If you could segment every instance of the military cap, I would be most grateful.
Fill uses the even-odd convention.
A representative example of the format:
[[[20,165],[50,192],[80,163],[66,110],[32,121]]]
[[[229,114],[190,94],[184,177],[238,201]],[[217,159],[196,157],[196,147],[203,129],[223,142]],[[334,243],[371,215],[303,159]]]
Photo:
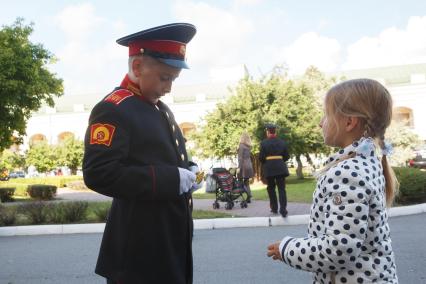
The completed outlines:
[[[192,39],[196,32],[196,29],[194,25],[187,23],[173,23],[144,30],[128,35],[117,40],[118,44],[129,47],[129,56],[141,54],[145,54],[155,58],[160,61],[173,67],[189,69],[185,60],[186,44]]]

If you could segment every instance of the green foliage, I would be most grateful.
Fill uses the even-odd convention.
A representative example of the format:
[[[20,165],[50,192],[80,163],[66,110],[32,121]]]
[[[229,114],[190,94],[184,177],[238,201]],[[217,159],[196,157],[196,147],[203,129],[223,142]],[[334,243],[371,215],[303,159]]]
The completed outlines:
[[[313,177],[308,177],[304,179],[297,179],[297,177],[292,174],[290,177],[286,178],[286,189],[288,202],[292,202],[311,203],[314,190],[315,190],[316,181]],[[265,185],[258,184],[255,186],[251,186],[252,195],[254,200],[269,200]],[[216,194],[212,193],[204,193],[200,190],[193,194],[193,199],[214,199]]]
[[[51,211],[51,205],[43,201],[39,201],[37,202],[33,202],[27,203],[20,205],[19,209],[19,213],[20,212],[28,218],[30,222],[30,224],[41,224],[46,223],[49,217],[49,211]]]
[[[96,221],[101,222],[106,222],[111,206],[111,202],[107,202],[109,203],[100,203],[95,207],[93,209],[93,214],[95,215],[96,219]]]
[[[78,168],[81,166],[83,158],[84,150],[84,145],[83,141],[75,139],[73,136],[68,137],[62,142],[58,145],[57,150],[58,159],[57,164],[59,166],[66,166],[70,169],[72,174],[76,174]]]
[[[35,199],[42,200],[49,200],[53,199],[56,194],[57,187],[53,185],[34,184],[36,185],[29,185],[27,191],[30,197]]]
[[[10,226],[15,224],[17,217],[17,211],[16,207],[10,206],[4,206],[0,205],[0,226]]]
[[[321,131],[318,125],[322,114],[320,94],[337,80],[333,78],[328,79],[316,69],[311,66],[302,78],[296,80],[288,78],[280,68],[275,69],[273,73],[258,80],[254,80],[248,76],[241,80],[231,96],[224,103],[218,104],[216,109],[206,116],[203,124],[197,127],[198,131],[189,136],[189,140],[194,140],[197,147],[196,155],[200,157],[221,158],[235,156],[241,134],[246,131],[251,135],[254,155],[259,151],[259,144],[265,137],[264,124],[270,121],[279,125],[278,135],[288,142],[290,153],[295,156],[306,155],[310,153],[317,153],[330,151],[323,144]]]
[[[390,162],[392,166],[407,166],[407,161],[415,156],[414,150],[417,146],[421,144],[421,140],[419,136],[413,132],[410,127],[406,126],[402,123],[393,122],[387,130],[386,133],[386,139],[393,145],[394,149],[393,153],[390,157]]]
[[[10,146],[14,143],[22,142],[22,138],[25,134],[26,122],[30,117],[32,112],[38,110],[44,102],[53,107],[54,104],[53,95],[59,96],[63,93],[62,80],[57,78],[55,74],[50,73],[45,66],[55,60],[52,54],[41,45],[32,43],[29,38],[33,31],[33,24],[25,25],[23,19],[18,19],[10,26],[3,26],[0,32],[0,114],[0,151]]]
[[[23,168],[25,164],[25,157],[19,153],[8,150],[4,150],[0,155],[0,169],[5,169],[8,171],[15,170],[13,169]]]
[[[82,176],[54,176],[50,177],[26,178],[12,179],[8,181],[0,181],[0,187],[16,187],[15,195],[20,196],[28,196],[27,189],[28,185],[35,184],[42,184],[53,185],[58,188],[67,187],[70,182],[77,181],[82,181]]]
[[[194,210],[192,213],[193,219],[202,219],[221,218],[228,218],[233,216],[230,214],[218,211],[214,211],[198,210]]]
[[[19,179],[15,179],[5,182],[0,182],[0,186],[3,187],[11,187],[15,188],[15,192],[14,193],[15,196],[27,196],[27,190],[28,184],[15,183]]]
[[[394,170],[398,180],[400,183],[400,188],[399,193],[396,199],[397,203],[420,203],[426,201],[426,172],[420,170],[415,168],[395,167]]]
[[[50,171],[58,167],[58,156],[57,151],[55,146],[52,146],[43,141],[35,144],[31,146],[27,153],[26,163],[27,167],[32,165],[36,168],[38,172],[44,173],[45,172]]]
[[[38,172],[47,172],[63,166],[68,166],[71,170],[72,174],[76,174],[78,168],[81,166],[84,152],[84,146],[83,141],[75,139],[72,137],[67,137],[64,141],[57,145],[50,145],[45,142],[40,142],[31,146],[26,155],[26,165],[27,167],[31,165],[35,166]]]
[[[88,202],[86,201],[76,201],[74,202],[61,202],[54,205],[49,211],[49,222],[58,224],[59,223],[73,223],[81,221],[85,219],[87,214]]]
[[[15,192],[16,188],[12,187],[0,187],[0,198],[1,202],[6,202],[13,201],[13,196]]]

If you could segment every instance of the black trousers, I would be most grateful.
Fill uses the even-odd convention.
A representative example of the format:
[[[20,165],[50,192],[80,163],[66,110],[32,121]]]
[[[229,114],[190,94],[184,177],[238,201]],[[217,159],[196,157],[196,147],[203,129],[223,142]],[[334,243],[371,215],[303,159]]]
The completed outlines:
[[[281,175],[277,176],[267,177],[267,190],[270,202],[270,207],[272,212],[277,213],[278,211],[278,206],[277,197],[275,189],[276,186],[278,188],[279,208],[280,208],[279,212],[282,213],[286,212],[287,202],[286,192],[285,187],[285,179],[284,175]]]

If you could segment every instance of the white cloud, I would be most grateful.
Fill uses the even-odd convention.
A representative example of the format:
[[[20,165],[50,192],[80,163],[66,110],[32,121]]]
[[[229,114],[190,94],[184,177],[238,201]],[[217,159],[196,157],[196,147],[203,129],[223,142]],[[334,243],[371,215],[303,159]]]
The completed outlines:
[[[80,5],[67,6],[54,17],[59,22],[59,27],[66,35],[66,40],[63,46],[57,53],[59,60],[57,68],[59,76],[64,79],[65,94],[82,94],[105,93],[109,92],[112,88],[118,84],[120,79],[127,71],[127,54],[125,50],[114,42],[115,34],[122,34],[125,29],[125,24],[121,21],[116,20],[108,21],[98,16],[92,4],[78,4]],[[107,38],[103,40],[101,35],[108,34]],[[95,42],[91,39],[97,38]]]
[[[211,68],[209,74],[211,81],[215,82],[226,81],[231,81],[229,82],[237,81],[243,78],[245,73],[244,65],[240,64],[236,65],[223,67],[217,67]]]
[[[410,17],[407,25],[405,29],[389,28],[384,30],[376,37],[364,37],[354,43],[347,48],[347,58],[343,66],[344,69],[356,69],[383,66],[408,64],[415,63],[422,63],[426,62],[426,16],[422,17]]]
[[[94,6],[90,3],[84,3],[82,4],[68,6],[59,13],[55,18],[55,19],[59,26],[65,33],[68,37],[74,40],[81,40],[87,38],[94,29],[95,29],[105,21],[104,19],[95,15],[95,10]]]
[[[181,1],[176,1],[174,9],[177,19],[184,21],[193,23],[197,28],[196,40],[192,41],[188,46],[188,61],[191,66],[196,65],[206,65],[210,67],[238,64],[240,58],[239,54],[244,46],[244,44],[253,29],[253,25],[250,21],[239,16],[234,12],[215,7],[203,2]]]
[[[68,43],[59,55],[61,64],[65,67],[66,71],[64,71],[66,75],[64,79],[66,94],[73,94],[107,93],[112,87],[117,85],[119,81],[126,71],[127,54],[120,49],[114,41],[105,45],[99,46],[94,49],[88,49],[85,45],[77,43]],[[118,68],[120,66],[123,68]]]
[[[239,6],[248,6],[260,4],[260,3],[264,1],[262,0],[234,0],[233,4],[238,7]]]
[[[282,48],[278,57],[285,61],[288,66],[290,73],[297,73],[295,74],[303,73],[311,64],[317,67],[322,71],[332,71],[336,69],[341,58],[341,47],[338,40],[321,36],[314,32],[310,32],[303,34],[298,38],[289,46]]]

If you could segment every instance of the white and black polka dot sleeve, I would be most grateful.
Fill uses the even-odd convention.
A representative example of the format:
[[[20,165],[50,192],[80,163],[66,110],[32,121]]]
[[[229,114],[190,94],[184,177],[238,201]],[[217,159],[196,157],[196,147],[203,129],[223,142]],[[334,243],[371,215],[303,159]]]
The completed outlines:
[[[299,269],[316,272],[330,272],[347,268],[357,266],[356,260],[361,252],[361,247],[366,237],[367,223],[371,191],[368,181],[359,172],[354,170],[355,159],[349,159],[342,162],[333,167],[318,181],[316,190],[314,194],[314,202],[311,209],[311,218],[308,232],[310,237],[302,238],[285,237],[280,246],[283,261],[289,265]]]

